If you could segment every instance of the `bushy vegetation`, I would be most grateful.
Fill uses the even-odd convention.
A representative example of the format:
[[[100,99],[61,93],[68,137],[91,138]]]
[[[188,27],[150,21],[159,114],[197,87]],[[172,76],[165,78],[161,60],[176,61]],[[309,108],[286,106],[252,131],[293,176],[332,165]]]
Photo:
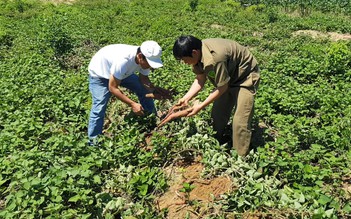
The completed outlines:
[[[162,170],[184,151],[191,151],[193,156],[200,155],[206,168],[204,176],[209,178],[223,174],[229,175],[239,189],[225,195],[218,203],[224,207],[211,218],[224,218],[234,212],[239,219],[244,212],[260,212],[265,218],[347,218],[351,216],[350,190],[344,188],[350,185],[351,148],[351,41],[334,41],[323,38],[314,39],[308,36],[294,36],[293,32],[302,29],[351,33],[349,1],[283,1],[278,5],[273,1],[189,0],[81,0],[69,5],[30,0],[6,0],[0,2],[0,152],[0,218],[116,218],[130,216],[138,218],[164,218],[167,212],[158,210],[153,203],[154,198],[167,190],[167,179]],[[138,44],[145,40],[155,40],[163,47],[164,67],[152,73],[151,78],[156,84],[176,91],[175,100],[183,95],[192,83],[193,77],[190,68],[176,61],[171,54],[174,40],[182,34],[191,34],[200,38],[221,37],[235,40],[249,47],[259,61],[262,72],[262,79],[256,101],[255,118],[255,132],[263,132],[252,144],[257,148],[244,158],[238,157],[233,149],[230,153],[214,139],[210,124],[210,107],[194,117],[169,123],[151,136],[152,150],[144,150],[146,136],[159,118],[152,117],[142,118],[127,117],[128,108],[119,101],[111,101],[107,117],[113,122],[106,125],[106,136],[100,147],[88,147],[86,132],[91,101],[88,89],[87,66],[93,54],[104,45],[115,43]],[[171,106],[171,102],[157,101],[158,110],[165,111]],[[203,100],[213,87],[208,86],[198,98]],[[299,5],[302,13],[293,13]]]

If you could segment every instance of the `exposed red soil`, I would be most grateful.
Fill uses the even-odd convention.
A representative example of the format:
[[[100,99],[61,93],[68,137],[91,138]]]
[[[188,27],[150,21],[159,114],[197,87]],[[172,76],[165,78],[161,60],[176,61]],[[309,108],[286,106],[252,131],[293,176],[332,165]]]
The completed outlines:
[[[204,167],[199,161],[202,158],[197,158],[192,164],[184,166],[180,165],[175,166],[171,166],[165,169],[166,174],[169,176],[169,181],[170,187],[163,195],[157,198],[156,202],[160,210],[167,208],[168,212],[167,218],[172,219],[184,219],[188,214],[188,218],[201,218],[210,213],[216,211],[212,204],[213,204],[215,200],[219,200],[221,195],[229,192],[233,190],[233,184],[231,179],[227,176],[221,176],[211,179],[201,179],[201,173]],[[184,183],[188,183],[196,187],[189,193],[189,197],[187,198],[185,193],[179,191],[183,186]]]

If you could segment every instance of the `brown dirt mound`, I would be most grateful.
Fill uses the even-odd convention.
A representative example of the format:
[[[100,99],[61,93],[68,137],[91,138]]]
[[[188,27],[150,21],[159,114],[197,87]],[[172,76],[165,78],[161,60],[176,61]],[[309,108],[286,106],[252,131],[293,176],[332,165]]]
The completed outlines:
[[[167,192],[158,198],[157,198],[156,202],[160,210],[168,208],[168,213],[167,218],[171,219],[196,218],[201,218],[210,213],[219,210],[214,208],[212,204],[215,200],[219,200],[221,195],[229,192],[233,190],[233,184],[231,179],[227,176],[220,176],[213,179],[202,179],[200,175],[204,167],[199,161],[202,158],[197,158],[194,163],[186,166],[176,166],[178,167],[170,166],[164,170],[169,177],[170,186]],[[188,183],[196,187],[189,193],[189,197],[187,198],[185,193],[179,191],[183,186],[184,183]]]
[[[56,5],[61,4],[66,4],[71,5],[76,1],[74,0],[41,0],[44,2],[50,2]]]
[[[313,30],[298,30],[293,33],[293,36],[297,36],[306,35],[310,36],[314,39],[321,38],[328,38],[333,41],[346,40],[351,40],[351,34],[342,34],[334,32],[329,32],[325,33]]]

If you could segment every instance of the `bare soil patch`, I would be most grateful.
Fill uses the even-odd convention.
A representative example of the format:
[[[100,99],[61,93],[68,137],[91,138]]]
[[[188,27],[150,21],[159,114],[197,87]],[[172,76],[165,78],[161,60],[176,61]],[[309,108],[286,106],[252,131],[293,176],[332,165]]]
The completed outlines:
[[[220,206],[214,206],[213,203],[217,200],[221,200],[221,195],[232,191],[234,188],[232,180],[227,176],[221,176],[211,179],[205,179],[201,178],[201,173],[204,167],[200,162],[201,157],[197,157],[193,163],[189,164],[183,163],[186,165],[178,164],[175,166],[170,166],[165,169],[165,173],[169,176],[169,182],[170,186],[167,192],[166,192],[161,196],[156,199],[157,206],[161,210],[167,208],[168,212],[167,218],[172,219],[182,219],[187,217],[192,219],[195,218],[201,218],[219,211]],[[179,191],[183,186],[184,183],[188,183],[195,186],[193,190],[190,193],[188,198],[185,193]]]
[[[351,199],[351,176],[346,176],[344,177],[343,178],[343,184],[342,182],[343,189],[345,192],[346,193],[345,196],[347,199]]]
[[[225,26],[217,24],[211,24],[210,27],[214,29],[221,29],[221,30],[225,29]]]
[[[76,1],[74,0],[41,0],[44,2],[48,3],[52,3],[56,5],[61,4],[66,4],[70,5],[74,3]]]
[[[319,31],[311,30],[298,30],[293,33],[293,36],[301,36],[306,35],[311,37],[314,39],[324,38],[328,38],[333,41],[346,40],[351,40],[351,34],[342,34],[334,32],[330,32],[324,33]]]

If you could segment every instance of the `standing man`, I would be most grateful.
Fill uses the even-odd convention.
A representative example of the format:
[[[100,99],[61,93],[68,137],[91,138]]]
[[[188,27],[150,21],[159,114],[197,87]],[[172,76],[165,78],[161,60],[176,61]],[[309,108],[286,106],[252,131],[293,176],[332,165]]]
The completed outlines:
[[[120,44],[115,44],[106,46],[101,49],[95,54],[90,62],[88,69],[89,73],[89,89],[92,95],[92,106],[90,114],[88,129],[89,145],[94,145],[96,142],[96,137],[102,133],[106,109],[109,99],[112,94],[129,106],[134,113],[140,116],[145,113],[155,113],[155,106],[152,98],[147,98],[145,94],[153,93],[155,89],[161,89],[153,86],[148,76],[151,68],[155,69],[163,66],[161,59],[162,50],[158,43],[154,41],[145,41],[139,46]],[[125,87],[137,95],[139,102],[132,100],[120,90],[120,86]],[[139,71],[139,77],[134,73]]]
[[[178,101],[178,104],[187,104],[203,87],[208,78],[215,87],[214,91],[202,102],[190,108],[188,116],[196,115],[200,110],[213,103],[212,113],[213,127],[216,132],[216,137],[220,143],[224,143],[224,132],[234,107],[234,112],[232,124],[233,135],[232,133],[233,146],[239,155],[243,156],[247,155],[250,149],[251,133],[251,122],[254,110],[254,99],[258,86],[260,77],[259,74],[259,68],[256,60],[247,48],[234,41],[225,39],[209,39],[201,40],[193,36],[180,36],[176,41],[173,48],[173,54],[176,59],[182,61],[186,64],[191,65],[196,77],[188,92]]]

